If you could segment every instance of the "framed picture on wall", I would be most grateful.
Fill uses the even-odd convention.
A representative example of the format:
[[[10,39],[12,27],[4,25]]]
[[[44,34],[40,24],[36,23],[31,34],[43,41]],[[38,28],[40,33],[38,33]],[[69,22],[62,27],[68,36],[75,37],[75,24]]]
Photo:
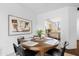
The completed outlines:
[[[31,33],[32,29],[31,28],[31,20],[24,19],[20,17],[17,17],[12,15],[8,15],[8,34],[11,35],[21,35],[29,33]]]

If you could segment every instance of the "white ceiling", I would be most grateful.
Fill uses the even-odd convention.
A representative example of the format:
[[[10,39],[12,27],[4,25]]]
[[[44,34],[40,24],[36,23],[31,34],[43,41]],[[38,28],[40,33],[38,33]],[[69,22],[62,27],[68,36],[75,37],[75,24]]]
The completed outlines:
[[[27,9],[28,8],[34,13],[38,14],[46,12],[53,10],[54,10],[67,6],[79,6],[79,3],[21,3],[23,4],[19,4],[21,5],[25,8]]]

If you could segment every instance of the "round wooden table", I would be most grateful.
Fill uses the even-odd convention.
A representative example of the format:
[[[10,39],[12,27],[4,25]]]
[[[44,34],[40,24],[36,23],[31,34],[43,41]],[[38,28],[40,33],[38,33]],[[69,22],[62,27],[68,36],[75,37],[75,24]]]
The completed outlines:
[[[38,44],[34,46],[28,46],[27,47],[26,42],[22,42],[24,43],[21,43],[22,47],[23,47],[30,50],[37,51],[38,51],[38,54],[36,55],[44,56],[46,51],[48,51],[48,50],[56,47],[58,45],[52,45],[42,42],[38,42]]]

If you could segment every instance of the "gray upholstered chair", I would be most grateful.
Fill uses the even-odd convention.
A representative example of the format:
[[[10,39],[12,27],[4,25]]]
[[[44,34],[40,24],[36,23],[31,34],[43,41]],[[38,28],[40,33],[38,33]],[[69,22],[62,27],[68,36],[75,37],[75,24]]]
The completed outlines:
[[[17,43],[19,44],[25,41],[24,39],[26,39],[22,36],[17,38]]]
[[[59,49],[55,48],[48,50],[46,53],[51,56],[64,56],[64,53],[66,49],[66,46],[69,44],[66,42],[64,42],[64,44],[63,48]]]
[[[25,51],[21,46],[22,45],[16,46],[17,45],[13,43],[14,50],[16,54],[16,55],[23,56],[34,56],[39,52],[37,52],[30,50],[26,49]]]

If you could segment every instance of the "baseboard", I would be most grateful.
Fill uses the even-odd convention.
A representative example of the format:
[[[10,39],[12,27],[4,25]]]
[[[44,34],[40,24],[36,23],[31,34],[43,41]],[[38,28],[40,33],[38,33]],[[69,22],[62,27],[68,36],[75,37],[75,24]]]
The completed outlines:
[[[12,53],[5,55],[8,56],[16,56],[16,55],[13,51]]]

